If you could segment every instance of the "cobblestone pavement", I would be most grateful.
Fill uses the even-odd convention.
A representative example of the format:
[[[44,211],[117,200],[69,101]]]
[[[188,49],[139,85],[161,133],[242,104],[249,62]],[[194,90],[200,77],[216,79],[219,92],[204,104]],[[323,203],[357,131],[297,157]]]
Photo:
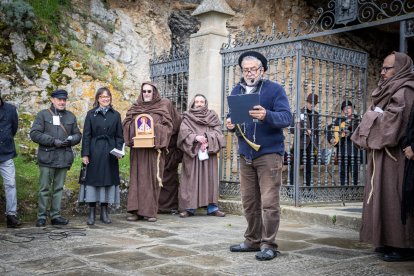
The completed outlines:
[[[242,242],[246,223],[243,216],[229,215],[224,218],[210,217],[203,215],[183,219],[172,215],[160,215],[158,221],[154,223],[144,221],[127,222],[124,214],[110,216],[114,222],[110,225],[105,225],[97,221],[96,226],[86,227],[86,217],[74,217],[68,226],[60,228],[49,226],[43,229],[26,224],[23,229],[14,229],[0,228],[0,275],[7,275],[113,275],[302,275],[414,275],[414,262],[398,263],[387,263],[380,260],[369,245],[359,243],[357,231],[342,228],[316,225],[305,225],[292,220],[283,220],[277,237],[281,255],[272,261],[260,262],[255,260],[255,253],[229,253],[229,245]]]

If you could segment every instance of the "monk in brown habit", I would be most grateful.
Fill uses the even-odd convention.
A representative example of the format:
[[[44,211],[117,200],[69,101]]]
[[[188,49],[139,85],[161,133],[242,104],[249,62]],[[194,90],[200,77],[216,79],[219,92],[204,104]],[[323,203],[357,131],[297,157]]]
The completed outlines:
[[[181,116],[178,111],[174,108],[174,114],[173,119],[174,127],[173,134],[170,140],[165,160],[165,165],[163,177],[163,186],[160,191],[158,212],[163,213],[167,213],[176,214],[178,211],[178,196],[179,182],[178,167],[182,160],[183,153],[177,146],[178,131],[180,127],[181,121]]]
[[[130,180],[128,194],[127,211],[132,214],[126,219],[132,221],[142,219],[146,219],[151,222],[155,223],[158,209],[158,203],[162,182],[164,167],[166,150],[169,144],[171,136],[173,132],[174,124],[173,116],[174,108],[171,102],[167,99],[161,98],[159,93],[155,85],[146,81],[141,87],[141,92],[137,100],[128,111],[123,122],[123,128],[125,144],[131,148],[130,159]],[[133,142],[133,137],[135,137],[135,118],[139,115],[144,113],[151,115],[153,119],[153,125],[155,137],[155,148],[132,148]]]
[[[414,102],[414,74],[412,70],[413,64],[412,59],[404,53],[394,52],[385,58],[381,71],[381,79],[372,94],[372,103],[363,117],[360,124],[352,136],[352,141],[357,145],[368,150],[367,181],[365,189],[360,237],[361,241],[373,244],[376,252],[381,253],[383,261],[402,261],[414,259],[414,217],[408,217],[404,225],[401,220],[401,205],[405,158],[399,142],[401,138],[405,133],[409,119],[410,112]]]
[[[180,128],[177,145],[184,153],[183,157],[180,190],[180,208],[184,211],[180,213],[180,217],[186,217],[193,216],[197,208],[207,206],[207,214],[213,216],[224,217],[225,213],[221,212],[217,207],[219,193],[218,162],[217,155],[221,148],[225,147],[226,142],[221,130],[221,123],[219,117],[213,110],[209,110],[207,100],[203,95],[197,94],[190,104],[190,109],[183,116],[183,121]]]

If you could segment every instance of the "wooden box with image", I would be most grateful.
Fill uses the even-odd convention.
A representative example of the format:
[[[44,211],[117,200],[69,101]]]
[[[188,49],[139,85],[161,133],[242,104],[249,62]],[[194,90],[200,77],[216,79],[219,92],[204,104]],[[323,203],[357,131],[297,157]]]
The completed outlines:
[[[155,137],[154,132],[154,125],[152,116],[148,114],[139,114],[135,119],[135,136],[133,139],[134,142],[133,147],[136,148],[152,148],[155,146],[154,141]]]

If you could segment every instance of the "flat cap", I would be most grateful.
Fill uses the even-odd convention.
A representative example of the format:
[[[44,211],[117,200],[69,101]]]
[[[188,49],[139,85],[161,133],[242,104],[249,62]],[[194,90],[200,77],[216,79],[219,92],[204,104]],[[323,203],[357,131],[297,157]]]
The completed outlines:
[[[351,101],[347,100],[346,100],[342,102],[341,106],[341,110],[343,110],[346,106],[350,106],[353,107],[353,105]]]
[[[250,56],[254,57],[261,61],[264,71],[267,71],[268,67],[268,62],[266,58],[260,53],[256,51],[247,51],[240,55],[239,60],[238,58],[238,63],[241,68],[242,66],[242,62],[244,57]]]
[[[67,99],[68,97],[68,92],[66,90],[58,89],[60,90],[55,90],[51,95],[51,97],[61,99]]]

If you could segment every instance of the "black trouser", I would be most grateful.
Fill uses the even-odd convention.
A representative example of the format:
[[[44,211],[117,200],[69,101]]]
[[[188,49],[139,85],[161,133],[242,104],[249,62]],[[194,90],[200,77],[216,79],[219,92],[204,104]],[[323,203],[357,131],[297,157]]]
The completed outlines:
[[[350,179],[351,177],[353,180],[353,185],[358,185],[359,167],[358,156],[347,156],[343,155],[340,159],[339,169],[340,171],[340,181],[342,186],[345,185],[349,185]]]
[[[311,182],[312,171],[312,167],[313,167],[311,162],[313,157],[312,151],[312,147],[308,146],[306,150],[306,162],[304,176],[305,174],[305,184],[306,186],[310,186]],[[290,185],[293,185],[294,181],[294,164],[293,159],[290,165],[290,173],[289,177],[290,181]],[[301,149],[300,150],[300,164],[304,164],[304,156],[305,150]],[[293,157],[294,151],[293,153],[293,149],[291,152],[291,156]]]

